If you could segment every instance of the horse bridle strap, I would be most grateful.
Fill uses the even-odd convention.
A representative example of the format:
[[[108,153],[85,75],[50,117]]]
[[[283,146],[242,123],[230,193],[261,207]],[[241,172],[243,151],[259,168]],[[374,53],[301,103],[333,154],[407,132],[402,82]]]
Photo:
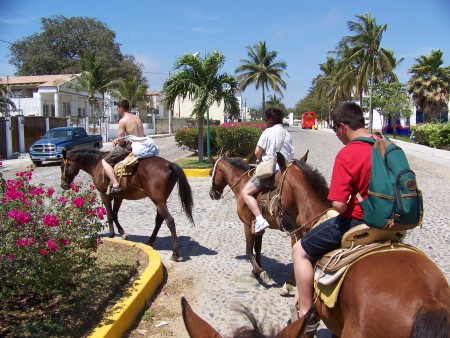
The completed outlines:
[[[230,188],[231,189],[224,194],[223,195],[220,192],[213,188],[213,183],[217,168],[218,162],[224,158],[219,158],[215,163],[214,165],[213,172],[211,176],[211,188],[209,188],[219,195],[221,195],[223,196],[220,198],[224,199],[225,195],[229,193],[242,179],[245,175],[250,173],[253,169],[254,170],[256,169],[252,168],[246,171],[232,184],[230,185],[229,183]],[[249,177],[251,177],[250,174]]]

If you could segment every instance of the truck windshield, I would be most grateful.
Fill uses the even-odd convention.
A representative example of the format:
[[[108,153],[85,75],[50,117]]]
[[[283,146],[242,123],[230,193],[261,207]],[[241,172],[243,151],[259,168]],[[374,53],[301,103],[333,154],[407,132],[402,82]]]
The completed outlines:
[[[65,139],[71,139],[72,137],[72,131],[66,130],[49,130],[43,137],[43,139],[50,139],[54,138]]]

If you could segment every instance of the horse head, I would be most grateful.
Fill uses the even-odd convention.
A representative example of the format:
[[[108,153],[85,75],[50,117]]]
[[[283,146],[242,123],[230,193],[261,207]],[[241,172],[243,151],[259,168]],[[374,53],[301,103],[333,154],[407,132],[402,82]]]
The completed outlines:
[[[209,194],[211,198],[211,199],[216,200],[220,199],[222,195],[224,189],[226,185],[226,182],[224,178],[223,174],[219,168],[219,164],[222,159],[223,158],[219,158],[217,159],[211,158],[213,166],[209,173],[211,177],[211,184]]]
[[[303,336],[306,328],[304,319],[295,321],[287,325],[286,327],[276,334],[271,336],[264,333],[259,324],[253,315],[249,313],[248,309],[244,307],[244,311],[240,311],[251,321],[253,327],[249,328],[247,327],[243,327],[236,330],[233,337],[280,337],[290,338]],[[222,337],[213,327],[194,312],[184,297],[182,297],[181,300],[183,320],[184,320],[185,326],[191,338],[211,337],[216,338],[220,338]]]
[[[70,187],[70,185],[78,174],[80,170],[79,166],[73,161],[68,158],[67,155],[68,152],[64,149],[62,153],[63,155],[63,160],[62,158],[60,169],[61,167],[61,188],[67,191]]]

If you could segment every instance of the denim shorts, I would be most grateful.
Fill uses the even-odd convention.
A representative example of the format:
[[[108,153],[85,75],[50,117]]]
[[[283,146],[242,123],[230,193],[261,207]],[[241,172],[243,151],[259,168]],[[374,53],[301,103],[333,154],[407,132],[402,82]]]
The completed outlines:
[[[328,220],[320,224],[308,232],[301,240],[301,244],[306,253],[312,257],[318,258],[331,251],[340,247],[342,238],[345,232],[354,227],[365,222],[361,220],[349,218],[339,215]]]
[[[269,188],[273,186],[274,184],[275,175],[273,175],[269,177],[264,179],[259,179],[255,177],[253,177],[249,180],[258,188],[261,189],[265,188]]]

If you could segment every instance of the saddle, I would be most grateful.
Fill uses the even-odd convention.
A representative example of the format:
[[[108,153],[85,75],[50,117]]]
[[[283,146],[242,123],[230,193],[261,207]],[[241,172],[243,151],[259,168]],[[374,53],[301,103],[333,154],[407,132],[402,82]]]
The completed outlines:
[[[139,158],[137,157],[131,152],[125,159],[117,163],[114,167],[114,171],[119,180],[124,176],[131,176],[133,173],[135,168],[139,162]]]

